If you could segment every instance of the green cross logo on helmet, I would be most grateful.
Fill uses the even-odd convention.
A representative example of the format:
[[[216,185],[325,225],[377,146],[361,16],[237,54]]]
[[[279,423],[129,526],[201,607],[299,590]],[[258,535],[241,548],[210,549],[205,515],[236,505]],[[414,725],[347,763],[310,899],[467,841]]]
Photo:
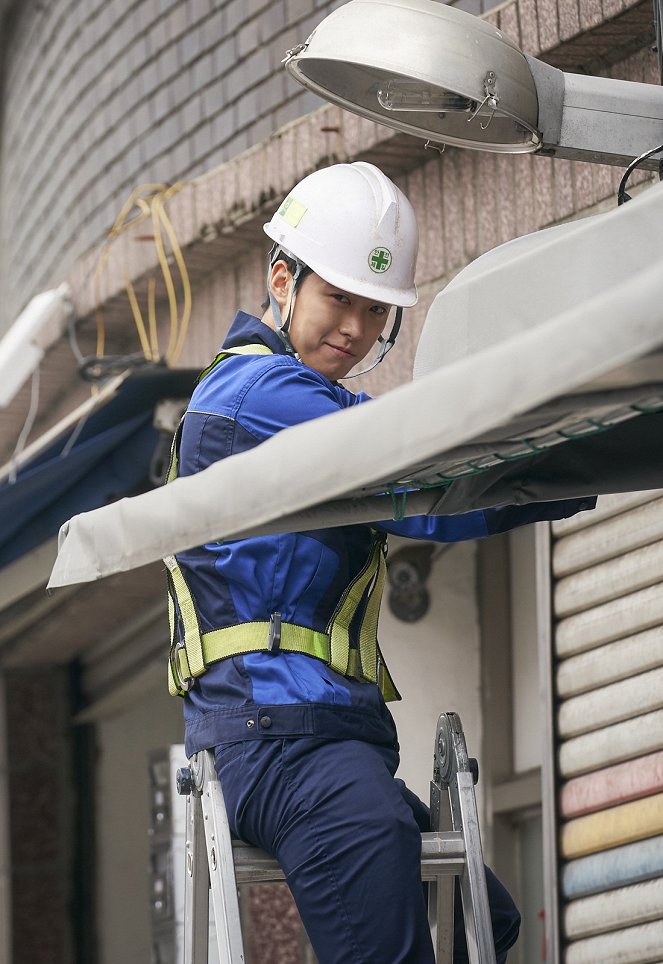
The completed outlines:
[[[377,273],[383,273],[388,270],[392,262],[392,257],[391,253],[387,248],[381,247],[376,247],[370,252],[368,259],[369,268]]]

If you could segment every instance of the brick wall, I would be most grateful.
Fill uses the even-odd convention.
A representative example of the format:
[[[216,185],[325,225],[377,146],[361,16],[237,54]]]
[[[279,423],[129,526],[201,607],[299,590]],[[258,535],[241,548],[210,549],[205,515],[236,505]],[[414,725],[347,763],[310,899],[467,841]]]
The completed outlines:
[[[59,964],[74,959],[74,920],[77,909],[72,873],[75,856],[75,836],[76,806],[73,791],[73,743],[70,729],[69,682],[67,670],[52,668],[46,670],[32,669],[4,673],[8,751],[8,777],[12,867],[12,944],[11,961],[16,964]]]
[[[237,154],[321,102],[287,78],[281,64],[285,50],[307,36],[315,23],[339,2],[307,0],[50,0],[49,4],[15,3],[4,27],[5,66],[0,187],[2,218],[3,305],[0,316],[1,333],[35,292],[60,277],[76,257],[95,244],[112,223],[132,188],[140,182],[189,179]]]

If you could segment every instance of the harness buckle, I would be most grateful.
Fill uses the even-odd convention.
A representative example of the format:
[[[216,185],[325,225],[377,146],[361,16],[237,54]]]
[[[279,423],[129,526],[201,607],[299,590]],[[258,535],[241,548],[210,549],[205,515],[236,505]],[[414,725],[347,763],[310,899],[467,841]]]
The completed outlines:
[[[281,613],[275,612],[271,614],[269,622],[268,652],[275,655],[279,652],[281,641]]]
[[[181,670],[181,664],[179,658],[180,651],[184,650],[186,656],[186,649],[184,640],[180,639],[174,647],[172,662],[173,672],[175,679],[182,692],[187,692],[192,688],[194,681],[193,677],[189,676],[184,676]]]

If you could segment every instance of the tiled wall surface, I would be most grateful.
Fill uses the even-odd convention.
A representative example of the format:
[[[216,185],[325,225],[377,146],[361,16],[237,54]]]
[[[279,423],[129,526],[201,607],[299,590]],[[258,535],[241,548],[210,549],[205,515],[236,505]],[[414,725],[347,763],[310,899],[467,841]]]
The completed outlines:
[[[110,227],[131,189],[138,183],[191,178],[233,156],[321,102],[289,80],[280,64],[286,50],[307,36],[316,22],[338,3],[305,0],[53,0],[47,4],[16,3],[3,31],[6,45],[0,187],[3,212],[2,245],[5,296],[0,331],[9,325],[29,296],[55,278]]]

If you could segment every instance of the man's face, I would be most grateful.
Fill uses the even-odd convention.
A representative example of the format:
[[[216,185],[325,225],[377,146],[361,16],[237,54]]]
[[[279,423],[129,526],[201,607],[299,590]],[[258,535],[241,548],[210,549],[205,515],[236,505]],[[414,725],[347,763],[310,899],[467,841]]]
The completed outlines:
[[[314,273],[306,275],[298,287],[289,332],[291,342],[303,363],[334,381],[342,378],[370,352],[385,327],[390,309],[389,305],[347,292],[328,283]]]

